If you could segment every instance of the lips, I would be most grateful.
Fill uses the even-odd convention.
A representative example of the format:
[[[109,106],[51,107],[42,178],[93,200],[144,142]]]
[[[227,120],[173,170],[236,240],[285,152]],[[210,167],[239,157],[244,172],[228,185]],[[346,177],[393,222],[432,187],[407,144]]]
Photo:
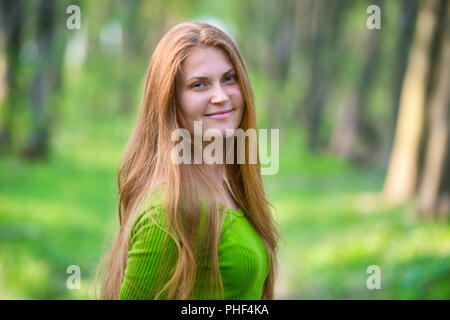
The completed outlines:
[[[219,111],[214,113],[208,114],[206,116],[211,118],[220,119],[228,117],[232,113],[233,109],[229,109],[231,110],[227,110]]]

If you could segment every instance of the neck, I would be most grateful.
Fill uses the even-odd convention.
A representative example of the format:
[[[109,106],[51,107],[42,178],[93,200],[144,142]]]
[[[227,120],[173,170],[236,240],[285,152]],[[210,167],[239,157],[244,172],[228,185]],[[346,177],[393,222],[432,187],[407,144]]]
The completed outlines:
[[[219,163],[207,164],[204,160],[202,164],[202,165],[206,170],[210,174],[214,181],[216,181],[219,188],[223,189],[224,191],[228,189],[228,188],[224,179],[223,176],[224,165],[226,157],[226,146],[224,143],[223,148],[223,160],[221,164]],[[212,142],[203,141],[203,149],[201,150],[205,150],[205,147]]]

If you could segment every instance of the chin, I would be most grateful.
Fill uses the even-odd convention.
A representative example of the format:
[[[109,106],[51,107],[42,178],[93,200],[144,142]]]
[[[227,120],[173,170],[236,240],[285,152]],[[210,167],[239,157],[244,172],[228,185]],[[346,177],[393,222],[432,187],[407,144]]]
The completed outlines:
[[[237,124],[225,124],[221,125],[218,125],[210,127],[213,128],[217,129],[221,132],[223,136],[225,136],[227,135],[226,131],[229,130],[233,130],[233,132],[238,128]]]

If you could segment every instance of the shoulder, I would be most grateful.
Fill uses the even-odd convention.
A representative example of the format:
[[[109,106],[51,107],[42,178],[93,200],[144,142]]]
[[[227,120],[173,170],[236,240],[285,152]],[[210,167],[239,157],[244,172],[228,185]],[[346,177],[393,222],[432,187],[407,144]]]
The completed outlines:
[[[167,233],[168,229],[168,220],[166,215],[163,209],[162,199],[158,196],[153,195],[152,197],[148,199],[144,202],[142,207],[135,216],[129,231],[129,238],[130,248],[139,238],[157,237],[163,233]]]

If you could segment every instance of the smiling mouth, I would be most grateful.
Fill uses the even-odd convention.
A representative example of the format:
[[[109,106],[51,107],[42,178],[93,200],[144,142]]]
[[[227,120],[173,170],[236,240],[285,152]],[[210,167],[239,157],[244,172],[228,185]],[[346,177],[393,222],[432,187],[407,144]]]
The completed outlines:
[[[220,119],[228,117],[232,113],[233,109],[229,110],[223,111],[212,113],[213,114],[208,114],[205,116],[216,119]]]

